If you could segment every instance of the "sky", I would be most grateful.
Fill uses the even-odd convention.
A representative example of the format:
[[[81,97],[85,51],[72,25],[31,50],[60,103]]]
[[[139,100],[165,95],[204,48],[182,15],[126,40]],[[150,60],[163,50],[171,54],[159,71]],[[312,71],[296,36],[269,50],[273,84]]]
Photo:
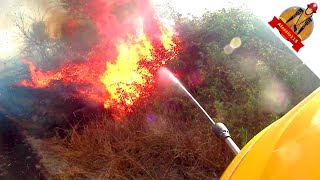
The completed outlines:
[[[7,0],[1,0],[0,3],[0,7],[2,7],[0,13],[0,59],[3,59],[9,57],[13,55],[17,52],[16,47],[17,47],[13,38],[14,34],[12,31],[13,24],[12,23],[10,18],[7,18],[11,16],[11,10],[10,12],[11,7],[16,3],[11,2],[8,4],[9,1]],[[16,0],[12,0],[14,1]]]
[[[15,56],[19,52],[19,48],[21,45],[21,40],[18,35],[18,31],[14,25],[14,21],[15,17],[22,13],[23,14],[28,14],[30,17],[39,13],[40,15],[41,7],[45,6],[49,4],[50,0],[0,0],[0,5],[1,9],[0,14],[0,61],[4,61],[9,59]]]
[[[282,38],[276,29],[272,29],[267,23],[272,20],[273,16],[279,17],[282,12],[286,9],[293,6],[299,6],[305,8],[311,1],[299,0],[282,1],[276,0],[223,0],[152,0],[158,4],[164,4],[168,3],[178,11],[184,15],[191,14],[195,16],[201,16],[206,11],[216,11],[224,8],[226,9],[232,6],[240,6],[244,4],[250,9],[276,34],[292,51],[295,54],[320,78],[320,20],[320,11],[313,16],[314,22],[314,28],[310,37],[303,42],[304,45],[297,54],[291,47],[291,44]],[[12,18],[8,18],[13,14],[27,11],[32,2],[40,2],[44,4],[49,0],[1,0],[0,5],[1,9],[0,14],[0,62],[13,56],[18,52],[19,46],[17,39],[16,30],[12,23]]]

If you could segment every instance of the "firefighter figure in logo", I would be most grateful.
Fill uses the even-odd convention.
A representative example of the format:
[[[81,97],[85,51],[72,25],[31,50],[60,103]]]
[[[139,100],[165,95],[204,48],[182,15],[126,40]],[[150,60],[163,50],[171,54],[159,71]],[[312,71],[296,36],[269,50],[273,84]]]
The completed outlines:
[[[303,41],[309,37],[312,32],[313,28],[313,22],[312,15],[317,12],[318,7],[316,3],[311,3],[307,5],[307,9],[304,9],[300,7],[293,7],[289,8],[283,12],[280,16],[280,20],[281,20],[286,23],[287,26],[291,28],[294,33]]]

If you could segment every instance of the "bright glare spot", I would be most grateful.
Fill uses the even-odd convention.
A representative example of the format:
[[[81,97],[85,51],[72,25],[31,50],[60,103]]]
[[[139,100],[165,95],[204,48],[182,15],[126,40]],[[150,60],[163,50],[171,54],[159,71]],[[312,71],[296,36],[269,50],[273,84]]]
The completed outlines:
[[[320,127],[320,110],[318,110],[318,111],[314,117],[313,116],[312,122],[311,120],[312,125],[319,127]]]
[[[281,161],[280,162],[286,163],[290,163],[290,164],[297,161],[301,158],[301,147],[298,143],[294,141],[289,141],[291,142],[284,142],[279,149],[273,151],[271,152],[276,153],[276,157],[277,155]]]
[[[234,49],[235,48],[231,47],[229,44],[225,46],[224,49],[224,53],[229,55],[229,54],[233,53]]]
[[[242,42],[241,43],[241,39],[238,37],[236,37],[232,39],[230,43],[230,46],[235,49],[240,47]]]
[[[5,31],[0,31],[0,58],[8,58],[13,55],[17,52],[17,45],[11,36],[12,34],[9,33]]]
[[[287,88],[281,81],[276,78],[273,78],[263,84],[261,93],[262,97],[261,101],[262,109],[269,112],[280,113],[286,112],[289,109],[287,109],[290,102],[289,90]]]

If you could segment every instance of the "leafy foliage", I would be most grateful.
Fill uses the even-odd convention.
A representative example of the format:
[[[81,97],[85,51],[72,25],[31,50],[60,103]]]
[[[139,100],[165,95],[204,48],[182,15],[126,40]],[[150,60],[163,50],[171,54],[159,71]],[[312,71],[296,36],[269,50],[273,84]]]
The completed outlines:
[[[204,14],[201,18],[188,19],[178,15],[176,16],[178,27],[183,44],[183,50],[178,61],[170,67],[177,72],[182,73],[182,80],[187,87],[206,108],[210,110],[215,117],[217,121],[222,121],[227,124],[235,135],[237,140],[240,145],[241,140],[237,138],[241,138],[241,129],[246,129],[249,135],[249,139],[268,125],[273,122],[284,114],[319,86],[320,82],[318,78],[280,41],[267,26],[255,16],[247,10],[242,8],[231,8],[233,9],[223,10],[217,12]],[[274,112],[269,110],[265,110],[261,103],[263,99],[265,88],[274,86],[276,80],[284,87],[286,95],[289,100],[288,104],[283,104],[283,112]],[[224,52],[224,48],[234,37],[239,37],[242,42],[241,47],[235,50],[229,55]],[[204,75],[204,80],[199,86],[192,86],[190,82],[190,76],[196,71],[200,71]],[[269,92],[276,98],[278,92],[273,92],[271,88]]]

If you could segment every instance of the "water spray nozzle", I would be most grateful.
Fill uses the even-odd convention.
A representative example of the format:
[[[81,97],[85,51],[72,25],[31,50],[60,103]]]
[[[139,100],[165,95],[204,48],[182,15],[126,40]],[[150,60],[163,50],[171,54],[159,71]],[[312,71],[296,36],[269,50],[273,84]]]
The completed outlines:
[[[197,105],[212,123],[213,125],[213,131],[216,136],[223,141],[228,145],[235,155],[239,153],[240,149],[238,147],[231,138],[230,135],[229,131],[226,126],[222,123],[215,123],[214,121],[205,110],[199,103],[191,94],[182,84],[170,71],[166,69],[166,71],[171,79],[181,87],[185,92]]]
[[[226,143],[235,155],[237,155],[240,151],[240,150],[236,144],[235,144],[230,135],[229,131],[225,125],[223,123],[219,122],[215,124],[214,123],[213,130],[212,128],[214,134],[220,139]]]
[[[226,126],[222,123],[219,122],[217,123],[213,126],[213,133],[220,139],[224,141],[226,138],[231,137],[229,131]]]

